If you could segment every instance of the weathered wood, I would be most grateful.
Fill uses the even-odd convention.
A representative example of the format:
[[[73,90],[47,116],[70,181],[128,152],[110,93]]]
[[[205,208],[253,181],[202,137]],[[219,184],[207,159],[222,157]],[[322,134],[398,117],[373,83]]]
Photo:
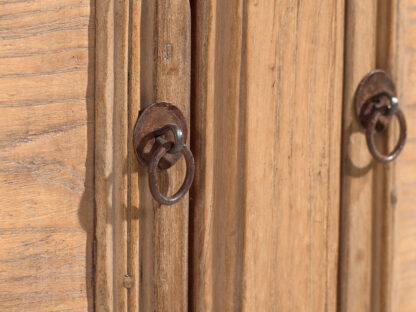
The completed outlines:
[[[253,0],[247,4],[247,48],[245,93],[247,101],[246,116],[246,153],[245,224],[243,300],[245,311],[252,311],[262,307],[266,310],[335,310],[337,276],[340,169],[341,115],[343,58],[344,8],[343,1],[303,2],[292,2],[263,4]],[[266,193],[264,187],[271,187]],[[275,293],[267,294],[270,289]]]
[[[196,175],[190,198],[190,311],[336,310],[336,302],[340,181],[342,181],[339,300],[339,311],[415,311],[416,267],[414,224],[415,118],[415,0],[349,0],[345,7],[342,1],[216,1],[193,0],[193,78],[191,115],[189,111],[190,68],[190,1],[102,0],[94,8],[94,0],[36,0],[0,2],[0,121],[3,126],[0,132],[0,310],[11,311],[94,311],[188,311],[188,197],[175,206],[163,207],[154,202],[148,190],[147,167],[137,163],[132,146],[132,130],[140,109],[160,99],[178,104],[191,123],[191,145],[196,161]],[[391,73],[398,87],[401,107],[405,112],[409,127],[407,147],[394,164],[377,166],[372,160],[351,103],[360,78],[377,66]],[[182,161],[160,177],[160,189],[171,195],[182,182],[185,169]],[[95,287],[93,283],[94,186],[96,205]],[[346,12],[345,62],[343,112],[341,103],[344,41],[344,8]],[[394,127],[389,139],[380,142],[387,149],[396,135]],[[343,122],[342,159],[340,153],[341,113]]]
[[[36,0],[32,1],[1,1],[0,9],[0,143],[0,311],[93,311],[93,293],[94,175],[94,50],[95,34],[94,1],[86,0]]]
[[[139,281],[140,277],[139,262],[139,197],[138,164],[133,146],[133,128],[137,119],[140,107],[140,33],[141,11],[141,0],[130,0],[130,14],[129,63],[129,92],[128,115],[129,120],[128,133],[128,189],[128,256],[127,261],[128,278],[128,311],[139,312]]]
[[[376,68],[383,69],[391,74],[396,84],[400,98],[402,70],[401,27],[403,1],[349,1],[347,8],[346,68],[344,95],[344,154],[341,227],[340,304],[341,311],[396,311],[392,299],[395,281],[393,275],[394,264],[393,260],[395,247],[398,243],[395,210],[397,195],[395,184],[396,174],[395,165],[398,160],[389,164],[380,164],[371,160],[362,129],[357,123],[355,113],[351,108],[355,90],[359,82],[366,73]],[[379,136],[380,148],[384,148],[385,152],[393,148],[397,139],[397,127],[390,126],[389,135]],[[354,164],[354,158],[360,166]]]
[[[397,83],[400,94],[400,105],[406,116],[408,131],[408,140],[404,150],[395,162],[395,201],[393,206],[395,210],[394,255],[393,288],[392,311],[410,312],[416,310],[416,235],[415,231],[416,217],[416,199],[415,195],[416,181],[416,93],[415,85],[416,79],[416,0],[399,1],[401,6],[398,12],[398,17],[396,21],[397,33],[393,33],[400,38],[400,49],[395,56],[395,60],[398,65]]]
[[[395,217],[394,213],[396,200],[395,181],[396,172],[395,168],[397,160],[388,164],[377,164],[374,168],[373,210],[372,257],[372,276],[371,311],[396,311],[392,305],[393,277],[393,267],[395,236]],[[400,81],[402,76],[401,69],[402,62],[401,33],[401,20],[403,5],[405,1],[389,0],[390,1],[379,0],[377,4],[377,27],[376,58],[376,67],[384,70],[390,74],[396,85],[398,96],[400,95]],[[398,127],[393,122],[389,127],[385,135],[379,137],[386,154],[395,147],[398,137],[397,133]]]
[[[128,115],[128,49],[129,1],[125,0],[114,1],[108,0],[97,2],[96,15],[96,84],[95,115],[96,119],[95,128],[95,188],[96,210],[96,283],[95,287],[96,293],[95,301],[97,309],[101,311],[127,311],[127,289],[124,284],[127,271],[127,193],[128,180],[127,169],[129,161],[127,157],[129,120]]]
[[[140,270],[141,274],[139,303],[141,311],[187,311],[188,296],[188,195],[184,197],[176,204],[168,207],[162,206],[152,199],[149,190],[146,165],[139,164],[140,216]],[[173,103],[179,107],[189,122],[190,76],[190,9],[188,0],[160,0],[143,2],[141,27],[141,109],[157,101],[165,100]],[[159,188],[164,193],[169,195],[174,193],[182,184],[185,172],[184,162],[180,161],[173,167],[166,172],[161,173],[159,181]]]
[[[195,156],[196,174],[191,193],[191,227],[193,228],[191,242],[193,256],[191,281],[191,305],[193,311],[228,311],[241,309],[241,292],[243,221],[243,211],[242,194],[244,186],[243,174],[244,158],[243,114],[245,105],[240,95],[241,89],[240,79],[241,73],[243,17],[243,1],[196,1],[193,10],[194,43],[193,50],[194,64],[192,122],[192,150]]]
[[[374,163],[366,145],[365,136],[356,118],[353,103],[355,91],[362,78],[369,72],[375,68],[376,62],[376,46],[377,0],[371,0],[361,1],[349,0],[346,6],[346,19],[344,93],[342,159],[341,235],[340,244],[339,305],[340,311],[370,311],[371,305],[371,272],[372,264],[373,186],[373,170]]]
[[[197,311],[226,311],[242,309],[246,311],[301,310],[335,310],[336,300],[340,170],[340,160],[344,11],[344,4],[332,1],[314,2],[279,1],[262,2],[196,1],[193,9],[194,19],[196,59],[194,66],[192,147],[196,157],[197,174],[192,193],[192,243],[192,308]]]

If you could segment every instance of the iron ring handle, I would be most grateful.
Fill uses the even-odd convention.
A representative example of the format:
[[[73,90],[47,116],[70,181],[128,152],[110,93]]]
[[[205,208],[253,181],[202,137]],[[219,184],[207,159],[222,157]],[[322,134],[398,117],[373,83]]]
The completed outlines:
[[[158,137],[164,134],[168,131],[171,131],[174,137],[174,143],[169,150],[168,153],[173,154],[180,152],[180,151],[184,145],[184,140],[183,133],[181,128],[175,124],[167,124],[167,125],[153,132],[152,135],[154,137]]]
[[[405,144],[407,133],[406,121],[403,112],[398,107],[394,114],[397,116],[400,126],[400,133],[399,140],[394,149],[389,155],[385,155],[380,153],[377,149],[375,145],[374,138],[376,132],[376,125],[379,119],[379,117],[383,115],[379,110],[375,110],[371,115],[370,120],[366,129],[366,139],[369,150],[373,157],[379,162],[386,163],[390,162],[396,158],[401,152]]]
[[[164,205],[171,205],[177,203],[188,191],[193,181],[195,168],[194,163],[194,159],[192,153],[186,145],[182,145],[182,147],[179,151],[184,157],[186,164],[186,174],[184,182],[180,188],[173,196],[169,197],[162,195],[159,190],[157,184],[157,172],[161,170],[158,169],[158,164],[162,157],[167,153],[168,153],[172,145],[172,143],[161,138],[157,138],[155,144],[159,145],[155,149],[152,155],[148,170],[149,185],[151,193],[156,201]]]

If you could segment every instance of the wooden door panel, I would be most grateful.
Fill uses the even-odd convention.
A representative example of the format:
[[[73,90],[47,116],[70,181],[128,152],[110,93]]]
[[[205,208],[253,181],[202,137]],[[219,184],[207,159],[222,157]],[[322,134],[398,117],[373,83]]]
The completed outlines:
[[[334,310],[336,302],[339,190],[343,57],[344,5],[339,2],[274,1],[264,2],[253,1],[227,2],[213,0],[193,2],[196,59],[194,69],[193,133],[197,133],[192,142],[198,168],[192,196],[191,226],[193,230],[192,277],[192,308],[196,311],[266,310]]]
[[[34,1],[9,1],[0,3],[0,108],[1,136],[0,166],[0,310],[5,311],[92,311],[93,288],[92,281],[94,218],[93,180],[94,104],[94,2],[87,0],[75,0],[55,1],[38,0]]]
[[[376,12],[377,0],[369,0],[367,1],[348,1],[346,8],[345,64],[344,93],[343,127],[342,182],[341,217],[340,263],[340,274],[339,307],[341,311],[369,311],[371,304],[371,284],[372,216],[372,194],[374,185],[373,176],[373,162],[368,150],[364,136],[351,106],[354,98],[355,91],[362,78],[376,66],[376,27],[377,17]]]
[[[404,305],[400,304],[399,294],[405,295],[411,291],[411,286],[404,291],[400,287],[400,275],[402,256],[399,246],[412,246],[411,240],[405,242],[401,233],[408,231],[400,219],[402,213],[406,214],[405,204],[409,199],[408,195],[402,192],[405,188],[405,180],[410,177],[413,164],[408,158],[412,150],[412,113],[407,102],[413,91],[404,83],[411,77],[411,66],[409,62],[409,31],[409,13],[408,6],[412,6],[411,1],[383,1],[347,1],[346,21],[344,99],[343,126],[343,160],[342,183],[339,294],[339,307],[341,311],[400,311],[412,308],[411,301]],[[361,128],[351,107],[355,91],[358,84],[364,75],[375,68],[380,68],[391,74],[398,90],[399,101],[408,123],[408,140],[403,152],[393,163],[381,164],[373,160],[370,154]],[[379,136],[379,147],[392,151],[398,135],[397,126],[393,124],[383,136]],[[407,266],[406,273],[412,272],[413,266]]]
[[[173,101],[189,119],[190,73],[190,9],[188,0],[172,1],[150,1],[108,0],[97,3],[96,59],[95,146],[95,191],[97,218],[96,296],[95,301],[97,309],[107,311],[166,311],[186,311],[188,303],[188,196],[173,206],[162,206],[153,199],[149,191],[147,166],[137,161],[132,142],[133,128],[140,110],[157,101]],[[185,170],[184,162],[180,162],[159,177],[159,187],[169,194],[180,187]]]
[[[401,104],[406,116],[408,127],[408,139],[407,144],[402,154],[397,160],[395,170],[395,190],[396,200],[395,204],[394,247],[392,301],[392,311],[410,312],[416,310],[416,236],[415,229],[416,219],[415,215],[416,207],[415,187],[416,183],[416,87],[416,1],[412,0],[403,1],[399,17],[400,50],[397,56],[401,63],[398,78]]]
[[[21,0],[0,2],[0,284],[0,310],[9,311],[289,311],[413,311],[415,282],[414,231],[414,109],[414,35],[415,1],[378,0],[318,1],[275,0],[268,1],[174,0],[104,0],[96,3],[92,0]],[[174,206],[164,207],[153,200],[149,191],[146,166],[137,161],[132,143],[133,128],[140,111],[159,99],[174,102],[190,121],[190,146],[195,158],[196,173],[191,193]],[[368,152],[364,136],[351,107],[356,87],[363,76],[376,67],[390,72],[398,87],[400,101],[408,122],[408,143],[395,164],[383,165],[375,163]],[[185,169],[182,161],[160,176],[159,186],[170,195],[181,184]],[[393,126],[379,143],[388,150],[397,132]]]

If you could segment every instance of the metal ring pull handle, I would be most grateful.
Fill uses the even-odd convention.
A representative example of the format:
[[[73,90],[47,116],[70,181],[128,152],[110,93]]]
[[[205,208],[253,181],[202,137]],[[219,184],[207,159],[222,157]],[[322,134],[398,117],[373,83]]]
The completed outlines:
[[[141,112],[135,126],[133,138],[133,142],[137,158],[148,166],[148,178],[150,191],[156,201],[164,205],[171,205],[179,201],[188,191],[193,181],[195,168],[193,155],[185,143],[187,139],[187,125],[186,120],[181,111],[173,104],[166,102],[159,102],[151,105]],[[183,184],[173,196],[169,197],[161,194],[157,185],[157,176],[158,172],[166,170],[172,166],[180,159],[183,154],[186,164],[186,175]]]
[[[367,145],[371,154],[377,161],[385,163],[391,162],[400,154],[404,147],[406,141],[407,131],[405,116],[399,107],[396,95],[395,85],[388,74],[381,70],[374,70],[365,76],[360,83],[355,94],[355,105],[357,117],[362,126],[366,129],[366,137]],[[399,140],[394,149],[391,153],[387,155],[380,153],[376,147],[374,139],[375,135],[384,131],[390,123],[394,115],[397,117],[400,125],[400,131]]]
[[[194,175],[194,159],[192,154],[188,147],[184,145],[181,148],[178,153],[182,153],[185,159],[186,165],[186,174],[185,179],[182,185],[178,191],[171,197],[167,197],[161,194],[158,188],[157,183],[157,172],[161,170],[158,168],[158,164],[161,158],[165,155],[170,152],[171,148],[171,143],[163,139],[156,139],[155,145],[159,146],[155,150],[153,154],[152,159],[148,168],[149,184],[150,190],[155,200],[162,204],[167,205],[171,205],[179,201],[188,191],[192,183]]]
[[[158,130],[157,130],[153,133],[154,137],[158,137],[164,135],[167,131],[171,131],[174,137],[174,142],[171,148],[169,148],[168,153],[173,154],[180,152],[183,147],[184,143],[183,134],[182,130],[176,125],[174,124],[168,124],[162,128]]]
[[[380,162],[387,163],[393,160],[399,155],[403,148],[405,144],[407,134],[407,130],[406,123],[404,115],[400,109],[398,108],[395,114],[397,116],[400,126],[400,133],[399,140],[396,145],[393,151],[389,155],[385,155],[379,152],[375,146],[374,137],[376,130],[376,126],[379,119],[382,115],[381,111],[376,110],[373,114],[367,127],[366,134],[367,145],[368,145],[370,152],[375,159]]]

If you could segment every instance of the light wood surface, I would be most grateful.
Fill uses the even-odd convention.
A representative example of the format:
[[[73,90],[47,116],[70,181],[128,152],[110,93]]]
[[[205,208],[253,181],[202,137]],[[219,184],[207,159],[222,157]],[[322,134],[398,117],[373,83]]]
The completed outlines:
[[[373,212],[372,255],[372,278],[371,311],[396,311],[392,304],[394,281],[393,275],[394,263],[395,237],[395,207],[397,200],[397,195],[395,185],[396,172],[395,167],[399,158],[388,164],[377,164],[374,168]],[[402,22],[403,10],[405,1],[390,0],[386,1],[379,0],[377,6],[376,68],[382,69],[390,74],[395,84],[399,97],[401,90],[402,64]],[[398,137],[398,125],[394,120],[389,127],[385,135],[379,136],[379,140],[385,153],[389,152],[395,147]]]
[[[194,65],[193,130],[192,147],[197,160],[197,174],[191,197],[192,291],[192,308],[196,311],[277,311],[336,310],[340,168],[344,11],[344,3],[331,1],[313,2],[280,1],[258,2],[195,1],[193,8],[196,56]]]
[[[192,150],[195,156],[196,174],[191,193],[191,226],[192,230],[191,245],[193,256],[191,279],[191,305],[193,311],[229,311],[241,309],[242,247],[243,231],[243,194],[244,138],[242,128],[244,103],[240,96],[240,78],[241,74],[243,6],[241,1],[197,1],[193,11],[194,42],[193,48],[195,60],[194,64],[192,114]]]
[[[177,204],[169,207],[161,206],[153,200],[149,190],[146,166],[136,160],[132,144],[132,133],[139,111],[158,100],[166,100],[178,105],[189,120],[190,74],[190,10],[188,1],[109,1],[97,3],[96,102],[96,168],[95,172],[97,213],[96,304],[97,309],[105,311],[186,311],[188,298],[188,197],[186,196]],[[185,168],[182,161],[160,177],[159,188],[166,193],[171,194],[182,184]]]
[[[400,237],[401,226],[398,221],[397,201],[399,197],[397,184],[400,174],[396,168],[402,155],[391,164],[381,164],[372,160],[366,145],[363,131],[358,124],[353,107],[353,97],[359,82],[368,72],[377,68],[385,70],[393,77],[401,100],[404,89],[402,81],[406,75],[403,70],[403,19],[406,1],[376,1],[349,1],[347,5],[346,20],[346,43],[344,90],[343,170],[342,175],[343,184],[341,206],[341,251],[339,301],[341,311],[401,311],[397,306],[398,295],[397,274],[398,270],[397,247],[401,244]],[[393,123],[388,132],[379,137],[379,146],[386,152],[394,147],[398,136],[397,127]]]
[[[398,55],[401,64],[398,79],[400,94],[400,105],[406,116],[408,131],[408,140],[404,150],[395,163],[395,192],[397,200],[395,207],[395,233],[394,256],[393,297],[393,311],[408,312],[416,310],[416,225],[416,111],[416,0],[411,0],[401,1],[403,8],[400,14],[401,51]]]
[[[94,195],[93,191],[94,183],[94,46],[95,10],[93,0],[35,0],[31,1],[1,1],[0,7],[0,177],[0,311],[93,311],[93,275]]]
[[[96,11],[96,50],[95,119],[95,189],[96,211],[96,258],[95,303],[97,311],[127,311],[127,291],[126,282],[128,249],[127,242],[127,230],[128,226],[127,217],[129,210],[127,206],[128,200],[128,173],[128,136],[129,123],[128,108],[128,80],[129,0],[117,1],[109,0],[97,2]]]
[[[346,20],[344,92],[342,160],[342,182],[340,242],[339,311],[370,311],[371,303],[372,234],[373,176],[373,161],[367,147],[364,134],[356,119],[353,101],[356,88],[363,77],[376,67],[376,46],[377,0],[347,1],[346,10]]]
[[[184,196],[177,204],[170,206],[163,206],[154,201],[149,191],[147,167],[139,163],[140,219],[140,233],[139,245],[141,278],[139,287],[140,291],[139,301],[140,311],[187,311],[188,301],[188,195]],[[173,103],[179,107],[189,122],[190,114],[190,46],[191,42],[190,15],[189,0],[142,1],[141,40],[141,106],[141,110],[157,101],[165,100]],[[159,189],[165,194],[171,195],[178,190],[183,181],[185,173],[185,161],[181,160],[166,172],[162,172],[159,177]]]
[[[128,114],[129,121],[128,132],[128,163],[127,167],[128,177],[128,213],[127,217],[128,221],[128,235],[127,240],[128,244],[127,265],[127,280],[125,285],[128,289],[128,311],[132,311],[139,312],[139,282],[140,278],[139,257],[139,193],[138,164],[133,146],[133,129],[139,113],[140,105],[140,45],[141,41],[140,39],[141,7],[142,3],[141,0],[130,1],[130,7],[129,56],[129,91]]]
[[[416,0],[377,0],[319,1],[117,0],[94,0],[21,0],[0,2],[0,311],[12,311],[311,311],[416,311],[416,241],[415,237],[416,133]],[[196,174],[190,194],[173,206],[161,206],[150,197],[146,166],[137,162],[132,145],[132,130],[140,110],[158,100],[167,100],[179,106],[191,123],[188,142],[195,156]],[[377,67],[390,72],[398,87],[400,104],[407,118],[408,140],[402,155],[391,165],[374,164],[351,103],[361,77]],[[159,177],[160,190],[171,195],[183,181],[185,169],[183,160]],[[398,134],[393,126],[388,138],[379,142],[388,149]]]

